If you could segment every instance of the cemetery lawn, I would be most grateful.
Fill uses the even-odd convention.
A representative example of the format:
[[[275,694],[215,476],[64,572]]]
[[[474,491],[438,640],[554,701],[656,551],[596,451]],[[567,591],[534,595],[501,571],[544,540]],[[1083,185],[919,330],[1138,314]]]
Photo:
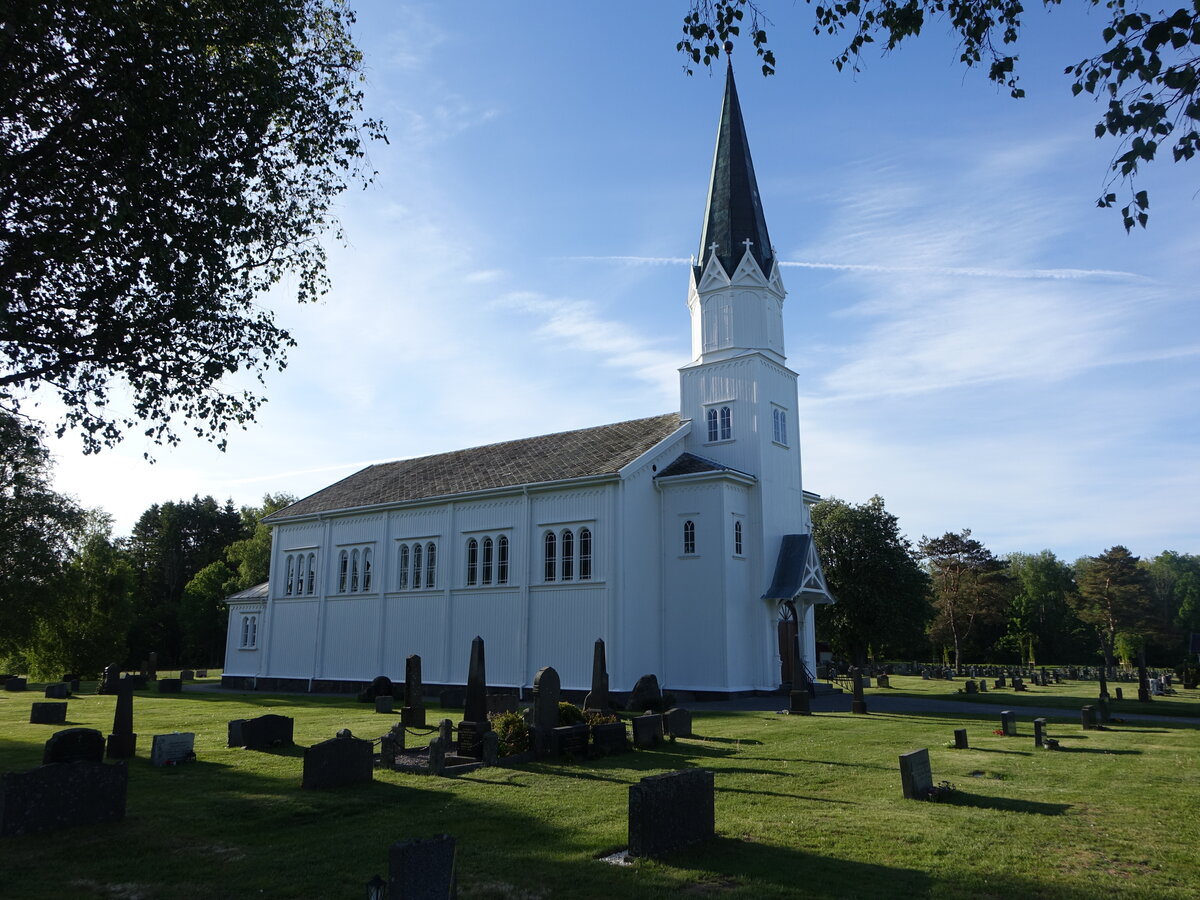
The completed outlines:
[[[120,823],[0,839],[0,895],[6,898],[343,898],[359,900],[372,873],[386,874],[387,846],[395,840],[449,833],[457,837],[460,898],[728,897],[733,898],[1195,898],[1200,875],[1194,851],[1196,798],[1200,795],[1200,727],[1184,722],[1122,724],[1083,733],[1076,708],[1049,720],[1048,734],[1063,743],[1059,753],[1034,749],[1030,716],[1018,712],[1018,737],[997,737],[998,710],[982,708],[983,715],[819,713],[808,718],[760,712],[695,713],[696,738],[595,761],[482,769],[454,779],[377,770],[372,785],[329,791],[301,791],[302,749],[348,727],[358,736],[375,738],[396,720],[345,698],[190,692],[175,696],[139,691],[133,704],[138,756],[130,764],[127,818]],[[717,838],[660,859],[616,867],[596,859],[625,846],[628,786],[644,776],[696,765],[715,772]],[[24,771],[40,764],[43,742],[61,726],[30,725],[29,707],[41,690],[0,694],[0,771]],[[226,748],[226,722],[267,712],[294,716],[297,747],[271,753]],[[934,780],[955,786],[941,803],[902,800],[898,754],[928,747]],[[198,763],[155,769],[148,760],[152,734],[194,730]],[[67,724],[111,731],[115,698],[85,692],[71,699]],[[952,750],[954,728],[967,728],[971,750]]]

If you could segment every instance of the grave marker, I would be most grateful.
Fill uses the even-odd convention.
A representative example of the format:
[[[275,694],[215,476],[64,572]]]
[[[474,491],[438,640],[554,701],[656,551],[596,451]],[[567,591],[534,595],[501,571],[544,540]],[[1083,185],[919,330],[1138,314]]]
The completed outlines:
[[[1034,744],[1036,748],[1045,748],[1045,739],[1046,719],[1040,717],[1033,720],[1034,732]]]
[[[608,674],[606,667],[606,651],[603,639],[597,639],[594,645],[593,666],[591,688],[584,701],[584,709],[605,712],[609,711],[610,705]]]
[[[856,667],[852,671],[853,696],[851,713],[856,714],[867,714],[867,707],[863,693],[863,678],[860,670]]]
[[[413,654],[406,657],[404,704],[401,714],[403,724],[408,727],[426,727],[425,709],[422,696],[421,658],[419,655]]]
[[[455,869],[455,837],[443,834],[431,838],[398,841],[389,848],[389,863],[388,896],[391,900],[448,900],[457,896]]]
[[[0,780],[0,837],[38,833],[68,827],[101,824],[121,820],[125,816],[128,775],[126,764],[109,765],[88,761],[44,765],[24,773],[5,773]]]
[[[66,763],[78,761],[101,763],[104,757],[105,744],[103,734],[98,730],[86,728],[71,728],[56,732],[45,742],[42,764]]]
[[[158,692],[165,694],[175,694],[182,693],[182,679],[178,678],[163,678],[158,681]]]
[[[661,743],[664,737],[662,715],[651,712],[632,719],[634,745],[638,747],[652,747]]]
[[[277,746],[293,746],[294,720],[290,717],[274,714],[268,714],[251,719],[242,719],[228,721],[228,736],[227,747],[242,747],[252,750],[268,750]]]
[[[339,736],[319,743],[305,749],[303,759],[302,789],[324,789],[371,782],[373,778],[373,745],[372,741],[355,738],[346,731],[346,736]]]
[[[69,683],[56,683],[46,685],[44,689],[44,697],[47,699],[66,700],[72,695]]]
[[[689,709],[673,708],[663,714],[664,733],[672,737],[692,737],[692,715]]]
[[[137,734],[133,732],[133,694],[129,686],[123,683],[116,699],[112,733],[107,737],[106,754],[109,759],[124,759],[134,756],[136,748]]]
[[[533,748],[536,754],[540,755],[550,751],[551,730],[558,725],[560,694],[560,681],[557,671],[552,667],[544,667],[537,672],[533,686],[532,729]]]
[[[58,725],[65,724],[68,704],[64,702],[34,702],[30,709],[30,724]]]
[[[967,729],[963,728],[961,729],[955,729],[954,733],[955,739],[955,749],[969,749]]]
[[[1081,725],[1084,730],[1096,730],[1096,725],[1094,711],[1094,707],[1090,705],[1086,705],[1081,708]]]
[[[933,783],[927,747],[901,754],[899,758],[903,795],[906,799],[927,800],[933,787]]]
[[[629,855],[633,857],[658,856],[697,842],[712,838],[715,833],[714,778],[712,772],[704,769],[689,769],[644,778],[629,787],[628,810]]]
[[[157,734],[152,736],[151,761],[156,767],[172,766],[195,760],[194,746],[195,734],[188,732],[174,732],[165,734]]]
[[[1001,725],[1004,736],[1017,736],[1015,716],[1015,712],[1008,710],[1001,711]]]

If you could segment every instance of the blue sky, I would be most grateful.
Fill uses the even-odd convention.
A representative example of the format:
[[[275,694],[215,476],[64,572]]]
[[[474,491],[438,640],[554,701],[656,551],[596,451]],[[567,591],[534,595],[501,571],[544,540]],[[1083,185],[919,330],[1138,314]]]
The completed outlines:
[[[1117,145],[1091,136],[1100,107],[1072,95],[1062,68],[1093,50],[1103,19],[1079,9],[1030,10],[1020,51],[1026,99],[1019,102],[958,63],[955,43],[937,31],[886,58],[871,57],[860,74],[838,73],[829,61],[841,44],[812,34],[809,5],[772,4],[778,75],[760,78],[748,46],[734,53],[739,89],[770,232],[784,265],[787,355],[798,374],[805,487],[857,503],[880,493],[910,538],[968,527],[995,552],[1052,550],[1068,560],[1122,543],[1138,554],[1200,551],[1200,438],[1195,401],[1200,394],[1200,251],[1195,168],[1155,162],[1144,180],[1153,204],[1149,231],[1125,235],[1118,214],[1093,207]],[[686,78],[674,47],[685,2],[389,2],[359,2],[358,41],[366,56],[368,112],[388,121],[391,143],[370,148],[377,184],[345,196],[341,209],[348,245],[330,245],[333,292],[318,306],[297,306],[282,292],[265,300],[300,342],[286,372],[268,377],[268,403],[251,429],[231,435],[228,453],[193,441],[144,463],[140,439],[85,459],[74,435],[55,443],[58,488],[112,513],[122,534],[151,503],[208,494],[244,505],[280,489],[303,496],[372,463],[677,410],[677,368],[688,361],[687,262],[697,248],[722,88],[723,65]]]

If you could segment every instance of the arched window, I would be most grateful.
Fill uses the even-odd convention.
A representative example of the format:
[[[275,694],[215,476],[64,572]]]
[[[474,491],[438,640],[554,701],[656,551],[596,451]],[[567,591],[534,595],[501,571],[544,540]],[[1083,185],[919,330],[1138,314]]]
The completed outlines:
[[[497,538],[497,584],[504,585],[508,583],[509,577],[509,542],[506,536],[502,535]]]
[[[249,617],[245,615],[242,619],[242,626],[240,647],[245,648],[249,646]]]
[[[695,535],[695,526],[693,520],[686,520],[683,526],[683,554],[695,554],[696,550]]]
[[[567,581],[573,580],[574,576],[574,537],[571,530],[566,529],[562,532],[561,543],[562,571],[562,580]]]
[[[344,593],[347,589],[347,580],[349,560],[349,555],[346,550],[342,550],[339,555],[338,593]]]
[[[429,542],[426,546],[426,565],[425,588],[434,588],[436,577],[436,548],[433,542]]]
[[[357,592],[359,589],[359,551],[355,549],[351,551],[350,576],[350,592]]]
[[[720,409],[720,440],[728,440],[732,438],[731,410],[729,406],[725,406]]]
[[[371,576],[372,558],[373,554],[372,549],[368,548],[363,551],[363,568],[362,591],[370,591],[371,587]]]
[[[545,535],[544,540],[544,580],[548,582],[552,582],[556,580],[556,564],[557,556],[556,537],[553,532],[548,531]]]
[[[256,647],[257,633],[257,616],[251,616],[249,623],[249,641],[247,645],[250,649]]]
[[[290,555],[286,557],[286,572],[285,595],[289,596],[293,594],[294,580],[294,570],[295,558]]]
[[[484,537],[482,544],[482,583],[489,586],[493,581],[494,545],[491,537]]]
[[[307,584],[306,593],[310,595],[315,593],[316,558],[314,553],[309,553],[307,559]]]
[[[590,580],[592,576],[592,534],[589,528],[581,528],[578,537],[579,545],[579,580]]]
[[[473,586],[477,584],[478,570],[478,541],[474,538],[470,538],[467,543],[466,554],[467,559],[466,582],[467,586]]]
[[[741,520],[735,520],[734,527],[734,553],[739,556],[743,555],[743,532]]]
[[[708,409],[706,416],[707,424],[707,440],[711,442],[718,440],[718,413],[716,409]]]
[[[409,585],[409,544],[401,544],[399,550],[399,577],[398,588],[405,591]]]
[[[413,545],[413,589],[421,589],[423,561],[422,552],[422,545],[418,543]]]

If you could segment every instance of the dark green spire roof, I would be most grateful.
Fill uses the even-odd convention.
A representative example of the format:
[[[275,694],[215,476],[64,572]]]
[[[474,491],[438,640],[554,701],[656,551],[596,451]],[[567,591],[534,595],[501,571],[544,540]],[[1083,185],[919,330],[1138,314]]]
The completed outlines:
[[[728,274],[732,275],[747,249],[743,241],[752,241],[751,252],[764,273],[770,275],[773,252],[762,208],[731,65],[727,71],[726,85],[700,247],[697,278],[713,253],[712,244],[717,244],[716,254]]]

